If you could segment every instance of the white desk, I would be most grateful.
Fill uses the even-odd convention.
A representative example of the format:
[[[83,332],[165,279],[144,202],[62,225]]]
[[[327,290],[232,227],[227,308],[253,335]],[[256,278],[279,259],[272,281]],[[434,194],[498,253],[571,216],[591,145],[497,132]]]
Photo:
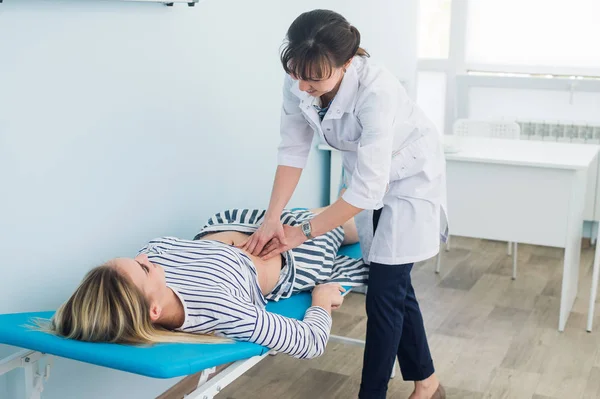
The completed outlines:
[[[457,148],[457,152],[446,154],[447,166],[447,184],[450,231],[453,235],[565,248],[558,330],[563,331],[577,294],[579,271],[580,251],[587,178],[589,167],[598,154],[600,146],[550,142],[445,136],[446,146]],[[335,201],[341,168],[341,154],[334,150],[332,154],[331,181],[331,198]],[[331,150],[328,146],[320,145],[318,149]]]

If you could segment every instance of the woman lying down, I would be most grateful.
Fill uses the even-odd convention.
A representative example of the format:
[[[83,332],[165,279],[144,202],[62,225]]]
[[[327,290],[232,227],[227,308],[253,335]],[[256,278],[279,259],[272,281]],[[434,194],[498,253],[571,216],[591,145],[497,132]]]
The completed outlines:
[[[365,284],[368,277],[368,268],[362,261],[336,254],[340,246],[357,242],[358,238],[353,221],[322,236],[317,237],[292,250],[265,261],[236,247],[261,224],[265,211],[234,209],[214,215],[193,240],[164,237],[150,241],[135,258],[117,258],[91,270],[68,301],[60,307],[45,330],[64,337],[83,341],[121,343],[188,342],[217,343],[231,339],[253,342],[299,358],[312,358],[322,354],[328,340],[332,321],[330,311],[342,304],[342,286],[355,286]],[[265,311],[267,300],[278,300],[312,288],[312,305],[300,321]],[[305,210],[295,211],[284,210],[280,218],[284,224],[295,225],[314,216],[314,212]]]

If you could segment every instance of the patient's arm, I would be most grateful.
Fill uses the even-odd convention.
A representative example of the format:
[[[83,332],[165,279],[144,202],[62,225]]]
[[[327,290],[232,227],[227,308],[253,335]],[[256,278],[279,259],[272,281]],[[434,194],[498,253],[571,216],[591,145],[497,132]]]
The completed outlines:
[[[188,315],[188,322],[181,330],[194,333],[214,333],[218,335],[242,341],[252,342],[298,358],[313,358],[323,354],[330,334],[332,320],[328,311],[318,306],[311,306],[306,312],[302,320],[298,320],[270,312],[265,309],[224,292],[211,292],[204,300],[198,295],[198,301],[205,304],[194,311],[194,315]]]

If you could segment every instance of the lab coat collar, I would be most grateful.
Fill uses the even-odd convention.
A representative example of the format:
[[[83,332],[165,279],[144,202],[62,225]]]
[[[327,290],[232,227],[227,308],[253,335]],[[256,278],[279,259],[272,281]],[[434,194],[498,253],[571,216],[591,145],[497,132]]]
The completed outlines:
[[[330,113],[331,117],[337,119],[341,118],[342,113],[352,113],[356,96],[358,89],[358,74],[354,62],[352,62],[345,73],[337,93],[330,107],[335,111]]]

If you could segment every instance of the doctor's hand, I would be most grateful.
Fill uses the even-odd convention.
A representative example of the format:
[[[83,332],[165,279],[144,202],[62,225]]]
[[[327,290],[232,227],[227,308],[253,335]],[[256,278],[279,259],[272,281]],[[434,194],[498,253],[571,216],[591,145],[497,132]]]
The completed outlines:
[[[264,260],[270,259],[286,251],[297,247],[306,241],[307,239],[299,226],[295,226],[283,225],[283,229],[285,236],[285,241],[283,242],[274,238],[263,249],[259,256]]]
[[[279,218],[275,219],[265,219],[263,223],[259,227],[255,233],[248,237],[245,241],[240,244],[236,245],[236,247],[240,248],[250,253],[255,256],[259,256],[263,252],[266,245],[274,240],[278,243],[285,245],[286,239],[282,223]]]

